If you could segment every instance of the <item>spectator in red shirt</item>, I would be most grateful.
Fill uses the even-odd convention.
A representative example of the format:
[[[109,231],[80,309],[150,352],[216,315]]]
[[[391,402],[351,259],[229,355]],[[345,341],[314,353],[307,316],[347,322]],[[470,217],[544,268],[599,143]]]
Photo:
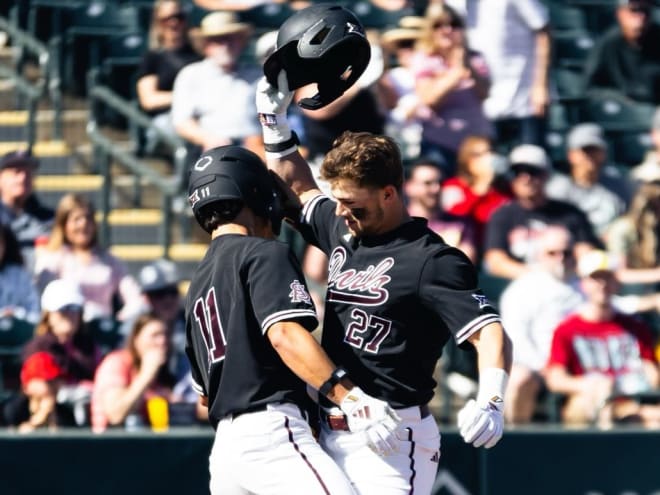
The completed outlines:
[[[446,180],[443,185],[442,206],[445,211],[452,214],[471,218],[475,225],[477,246],[482,247],[485,226],[494,210],[508,201],[511,197],[508,186],[504,188],[496,185],[497,174],[503,171],[500,164],[504,164],[504,160],[493,152],[490,139],[480,136],[468,136],[460,145],[457,157],[457,175]]]
[[[577,270],[586,302],[573,314],[560,323],[554,333],[547,370],[547,385],[550,391],[567,395],[567,400],[562,412],[562,420],[568,423],[583,423],[596,422],[604,426],[612,422],[633,421],[649,426],[660,426],[660,404],[644,404],[637,400],[639,395],[657,390],[660,379],[657,360],[653,348],[653,336],[649,327],[635,318],[617,313],[611,303],[617,287],[612,259],[604,251],[594,250],[579,257]]]

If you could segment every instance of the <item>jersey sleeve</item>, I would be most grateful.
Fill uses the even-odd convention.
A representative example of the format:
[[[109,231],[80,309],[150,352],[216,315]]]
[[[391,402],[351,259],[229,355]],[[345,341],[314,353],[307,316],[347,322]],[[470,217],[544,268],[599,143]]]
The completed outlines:
[[[332,241],[333,235],[337,228],[337,218],[335,214],[336,203],[322,193],[306,202],[303,206],[301,217],[300,233],[306,241],[318,247],[327,254],[333,249]]]
[[[478,279],[476,270],[470,261],[458,249],[450,248],[439,251],[426,262],[421,273],[419,290],[422,303],[437,315],[445,324],[459,345],[463,343],[473,334],[488,324],[501,321],[495,309],[478,287]]]
[[[195,392],[201,396],[208,396],[208,392],[205,390],[204,383],[204,375],[198,366],[197,356],[195,352],[195,344],[191,336],[190,320],[188,318],[186,325],[186,339],[185,352],[190,364],[191,376],[191,386]]]
[[[289,246],[283,243],[275,241],[261,244],[252,254],[246,265],[245,282],[253,302],[253,309],[264,334],[275,323],[282,321],[296,321],[310,331],[315,329],[318,324],[315,308],[307,287],[306,282],[299,263]]]

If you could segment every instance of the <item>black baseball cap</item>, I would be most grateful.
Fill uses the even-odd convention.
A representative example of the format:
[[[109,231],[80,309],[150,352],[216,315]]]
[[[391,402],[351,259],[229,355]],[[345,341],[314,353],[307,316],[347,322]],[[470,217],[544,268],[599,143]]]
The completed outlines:
[[[31,165],[33,168],[37,168],[39,164],[38,160],[27,150],[18,150],[9,152],[4,155],[0,159],[0,170],[11,167],[14,167],[23,164]]]

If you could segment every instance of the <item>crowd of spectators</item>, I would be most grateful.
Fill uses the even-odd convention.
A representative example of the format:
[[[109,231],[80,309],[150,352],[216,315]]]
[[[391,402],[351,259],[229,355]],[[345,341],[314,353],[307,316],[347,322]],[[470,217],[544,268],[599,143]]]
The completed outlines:
[[[400,17],[397,26],[369,33],[373,57],[365,74],[341,98],[319,111],[300,110],[293,124],[313,167],[317,166],[334,139],[344,130],[389,133],[398,140],[407,165],[404,189],[411,215],[423,217],[446,242],[463,250],[484,276],[501,279],[503,291],[485,291],[500,311],[515,348],[506,415],[509,423],[525,423],[543,418],[544,399],[563,421],[577,423],[636,421],[656,425],[660,420],[658,408],[638,399],[658,391],[660,284],[660,106],[648,125],[652,146],[643,163],[615,163],[606,129],[594,122],[576,121],[564,132],[566,169],[554,163],[546,141],[549,108],[556,98],[551,83],[552,24],[546,3],[536,0],[431,1],[417,17]],[[40,204],[31,184],[40,163],[30,154],[16,149],[0,159],[0,318],[35,327],[33,339],[25,346],[17,393],[3,408],[3,420],[25,432],[41,426],[90,426],[96,431],[123,425],[148,425],[147,401],[155,395],[185,406],[183,424],[205,419],[191,388],[185,355],[180,280],[175,263],[160,259],[135,274],[98,244],[93,203],[81,195],[65,195],[54,213]],[[140,105],[162,132],[177,134],[189,144],[193,155],[220,144],[241,144],[264,156],[263,143],[254,105],[255,67],[244,66],[241,54],[256,39],[255,28],[237,15],[263,1],[198,0],[197,5],[208,10],[198,26],[189,26],[184,1],[159,0],[154,3],[150,48],[139,67],[136,91]],[[651,0],[618,0],[612,26],[591,52],[583,78],[589,98],[611,93],[653,106],[660,105],[660,27],[651,19]],[[326,275],[324,256],[307,246],[303,265],[320,312]],[[108,348],[94,342],[100,328],[108,325],[117,330],[117,344]],[[271,32],[257,41],[257,57],[262,61],[276,40]],[[147,154],[158,147],[158,135],[147,136]],[[314,88],[300,88],[294,99],[307,97]]]

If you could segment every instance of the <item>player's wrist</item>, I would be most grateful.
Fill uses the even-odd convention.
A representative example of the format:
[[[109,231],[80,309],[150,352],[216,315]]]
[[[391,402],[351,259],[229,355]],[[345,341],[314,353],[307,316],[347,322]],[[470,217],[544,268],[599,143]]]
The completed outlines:
[[[509,377],[507,372],[504,369],[491,367],[480,371],[479,376],[479,385],[476,402],[479,406],[484,407],[490,406],[495,407],[500,413],[503,409],[505,393]]]

